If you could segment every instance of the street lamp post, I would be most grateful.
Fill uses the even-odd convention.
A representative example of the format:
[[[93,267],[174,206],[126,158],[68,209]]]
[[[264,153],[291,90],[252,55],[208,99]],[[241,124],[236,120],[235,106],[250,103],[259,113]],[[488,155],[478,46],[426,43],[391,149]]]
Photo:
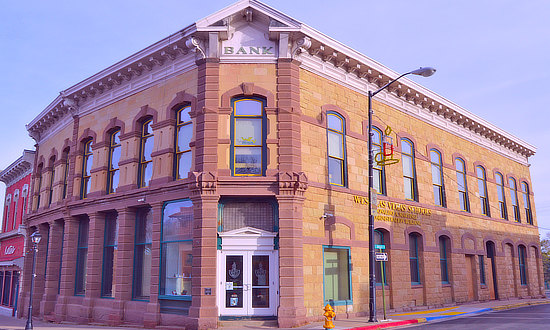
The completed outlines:
[[[369,156],[368,161],[368,171],[369,175],[368,190],[368,206],[369,250],[369,322],[377,322],[376,316],[375,281],[375,259],[374,236],[374,217],[372,213],[373,174],[373,160],[374,158],[372,146],[372,139],[373,135],[372,126],[372,116],[373,112],[372,105],[372,98],[377,94],[401,78],[407,75],[412,74],[428,77],[434,74],[436,70],[430,67],[423,67],[403,74],[389,82],[374,92],[368,90],[368,152]]]
[[[33,261],[30,293],[27,322],[24,330],[33,330],[32,317],[32,309],[34,285],[34,279],[36,276],[36,256],[38,249],[38,245],[41,239],[41,235],[37,230],[31,235],[31,239],[33,244]]]

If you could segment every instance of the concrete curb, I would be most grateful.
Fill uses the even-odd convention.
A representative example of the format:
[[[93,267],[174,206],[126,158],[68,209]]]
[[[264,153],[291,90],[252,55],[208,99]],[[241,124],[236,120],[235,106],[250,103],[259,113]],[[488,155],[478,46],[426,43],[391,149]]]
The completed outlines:
[[[421,318],[407,320],[403,320],[394,322],[382,323],[371,325],[346,329],[349,330],[359,330],[380,329],[421,323],[428,322],[435,320],[439,320],[448,318],[459,317],[464,315],[468,315],[482,313],[490,311],[498,311],[517,308],[528,306],[547,304],[550,304],[550,301],[540,301],[536,302],[529,302],[513,304],[499,306],[491,308],[486,308],[470,312],[463,313],[458,315],[444,315]]]

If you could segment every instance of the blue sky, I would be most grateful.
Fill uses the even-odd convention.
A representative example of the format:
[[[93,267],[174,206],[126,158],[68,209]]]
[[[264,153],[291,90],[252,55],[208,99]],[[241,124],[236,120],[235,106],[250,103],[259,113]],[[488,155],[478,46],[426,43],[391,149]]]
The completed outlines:
[[[490,1],[486,0],[444,1],[431,0],[327,1],[265,0],[267,4],[382,63],[397,72],[403,72],[422,66],[433,66],[439,70],[430,78],[412,78],[423,85],[516,136],[538,147],[537,155],[530,157],[532,182],[539,226],[550,232],[550,177],[546,173],[550,158],[550,150],[545,142],[550,140],[550,131],[548,127],[550,98],[546,83],[550,78],[550,1]],[[3,2],[0,14],[0,61],[3,70],[0,92],[3,122],[0,132],[1,170],[20,156],[24,148],[33,149],[33,142],[24,127],[63,90],[128,56],[233,2],[229,0],[181,1],[104,1],[15,1]],[[0,200],[4,201],[2,184]]]

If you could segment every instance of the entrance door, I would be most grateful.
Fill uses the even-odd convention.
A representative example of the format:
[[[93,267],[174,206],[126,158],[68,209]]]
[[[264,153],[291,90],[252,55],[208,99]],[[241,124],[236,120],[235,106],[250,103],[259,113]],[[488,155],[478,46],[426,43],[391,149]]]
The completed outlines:
[[[475,300],[475,272],[474,257],[470,255],[466,255],[466,274],[468,293],[468,301],[471,301]]]
[[[277,277],[278,263],[277,251],[220,251],[221,268],[224,272],[220,277],[220,315],[236,316],[275,316],[278,303],[278,281]]]

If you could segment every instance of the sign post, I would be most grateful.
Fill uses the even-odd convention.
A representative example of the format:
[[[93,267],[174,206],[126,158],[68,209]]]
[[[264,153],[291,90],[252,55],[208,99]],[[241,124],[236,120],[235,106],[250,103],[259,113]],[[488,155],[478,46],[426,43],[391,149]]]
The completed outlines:
[[[388,258],[387,253],[381,252],[377,252],[375,256],[377,261],[380,261],[381,273],[382,296],[383,304],[383,310],[384,316],[383,320],[387,320],[386,304],[385,297],[385,280],[384,269],[384,265],[383,263],[388,260]],[[381,250],[379,251],[385,250],[385,245],[381,244],[377,244],[376,243],[375,248]]]

